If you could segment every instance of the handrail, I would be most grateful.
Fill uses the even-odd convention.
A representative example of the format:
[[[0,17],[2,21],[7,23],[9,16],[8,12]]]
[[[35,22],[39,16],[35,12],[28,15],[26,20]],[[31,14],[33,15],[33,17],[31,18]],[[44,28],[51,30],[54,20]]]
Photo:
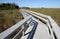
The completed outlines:
[[[60,28],[54,20],[49,16],[48,17],[49,22],[50,21],[52,28],[53,31],[56,35],[57,39],[60,39]]]
[[[26,12],[32,13],[44,18],[45,18],[46,20],[48,15],[43,14],[39,13],[29,10],[21,9],[24,10]]]
[[[21,21],[19,21],[19,22],[8,29],[1,33],[0,34],[0,38],[3,39],[8,38],[12,33],[13,35],[14,30],[15,31],[26,22],[30,19],[31,19],[31,16],[28,16],[28,17],[24,19]]]

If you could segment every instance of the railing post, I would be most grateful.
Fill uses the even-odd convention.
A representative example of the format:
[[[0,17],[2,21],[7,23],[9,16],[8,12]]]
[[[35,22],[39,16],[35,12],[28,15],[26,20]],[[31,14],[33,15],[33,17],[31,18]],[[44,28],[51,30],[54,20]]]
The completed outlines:
[[[24,25],[22,25],[22,30],[23,28],[22,35],[24,36],[25,33],[24,29]]]

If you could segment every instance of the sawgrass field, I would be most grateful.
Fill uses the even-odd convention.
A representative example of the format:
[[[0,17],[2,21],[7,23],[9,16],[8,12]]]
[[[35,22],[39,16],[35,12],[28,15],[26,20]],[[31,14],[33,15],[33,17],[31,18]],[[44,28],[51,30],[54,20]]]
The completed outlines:
[[[60,28],[60,8],[31,8],[28,10],[31,10],[37,12],[48,15],[52,17],[57,23],[59,26]]]
[[[20,9],[16,9],[12,10],[0,10],[0,32],[1,32],[9,28],[17,23],[23,19],[23,17],[19,10]]]

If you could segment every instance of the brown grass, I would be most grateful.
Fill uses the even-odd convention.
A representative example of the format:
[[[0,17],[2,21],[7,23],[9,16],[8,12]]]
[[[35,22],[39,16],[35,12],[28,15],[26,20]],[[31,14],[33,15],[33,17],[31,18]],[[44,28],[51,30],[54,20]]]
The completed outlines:
[[[21,13],[20,13],[18,9],[14,9],[16,10],[0,10],[0,16],[1,14],[0,19],[0,32],[1,32],[7,29],[18,22],[23,19],[23,17]]]
[[[31,8],[30,10],[41,13],[51,16],[58,24],[60,27],[60,8]]]

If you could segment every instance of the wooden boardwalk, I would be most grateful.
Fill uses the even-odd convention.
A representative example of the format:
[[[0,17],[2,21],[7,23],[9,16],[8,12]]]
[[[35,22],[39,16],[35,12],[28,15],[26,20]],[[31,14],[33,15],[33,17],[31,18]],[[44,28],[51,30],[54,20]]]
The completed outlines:
[[[8,29],[4,31],[1,33],[0,34],[0,39],[9,39],[10,35],[11,37],[13,33],[17,30],[18,30],[19,27],[21,27],[21,29],[18,33],[17,31],[17,34],[12,37],[12,39],[19,39],[17,38],[21,39],[60,39],[60,27],[58,27],[57,23],[49,16],[35,12],[28,10],[20,9],[20,11],[22,14],[24,18],[23,20],[19,21],[19,22]],[[20,37],[21,37],[22,38],[20,38]]]

